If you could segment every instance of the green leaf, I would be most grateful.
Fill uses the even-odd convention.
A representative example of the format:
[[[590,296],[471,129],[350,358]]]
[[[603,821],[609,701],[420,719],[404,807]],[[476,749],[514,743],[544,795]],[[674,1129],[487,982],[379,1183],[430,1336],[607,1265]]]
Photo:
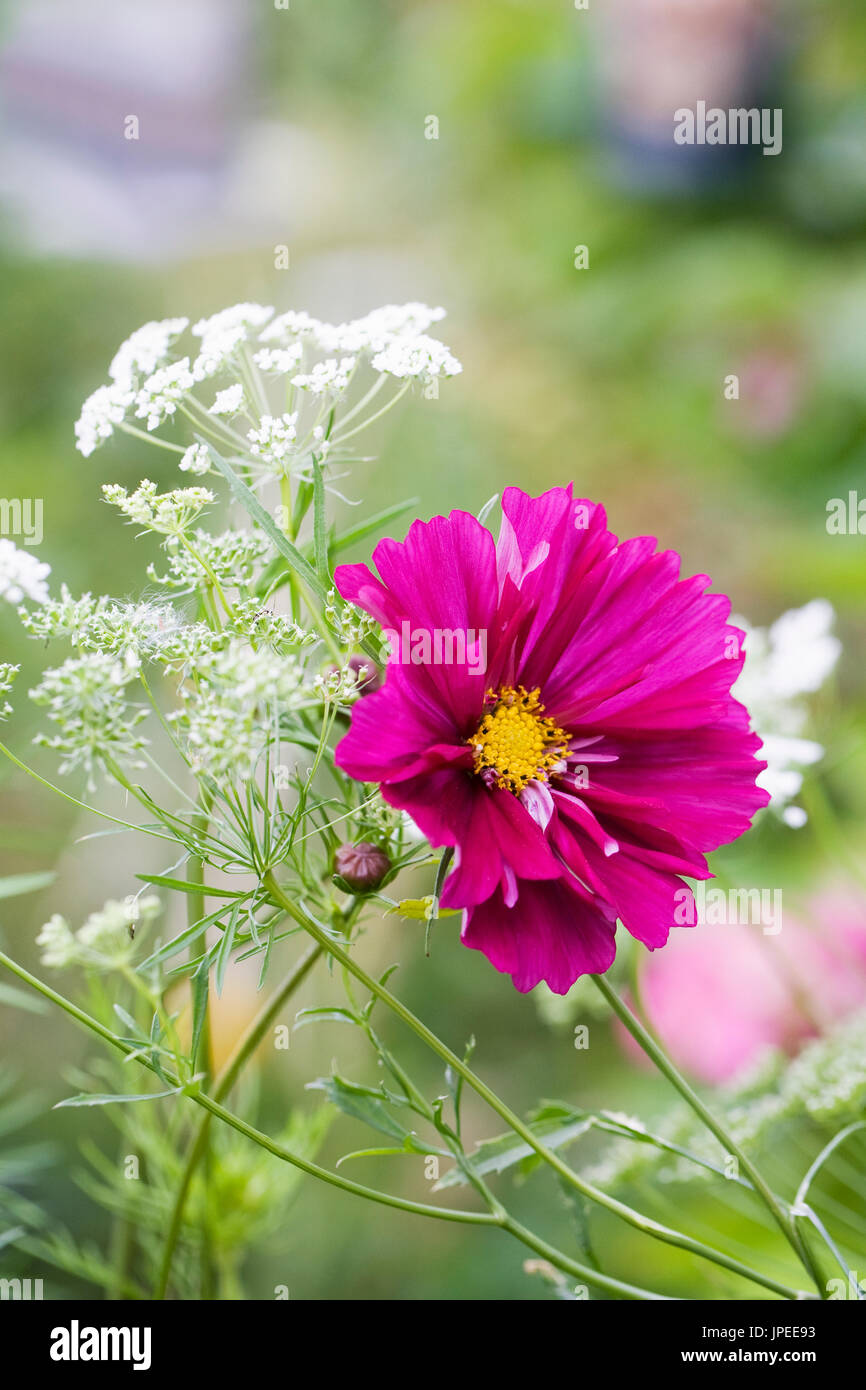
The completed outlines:
[[[399,1156],[425,1154],[432,1152],[429,1146],[424,1146],[411,1135],[408,1135],[401,1147],[390,1147],[372,1148],[354,1151],[344,1155],[338,1160],[335,1166],[339,1168],[343,1163],[352,1159],[376,1156]],[[442,1153],[450,1157],[450,1152],[434,1149],[433,1152]]]
[[[236,903],[233,908],[219,944],[216,961],[215,980],[218,995],[221,996],[226,972],[230,959],[236,936],[240,912],[240,903]]]
[[[469,1162],[477,1174],[499,1173],[536,1156],[531,1146],[512,1131],[508,1133],[480,1142],[472,1153],[468,1155]],[[588,1115],[565,1123],[557,1119],[537,1121],[529,1125],[533,1132],[551,1149],[561,1148],[572,1142],[590,1130],[593,1124],[593,1117]],[[442,1177],[434,1186],[434,1191],[457,1185],[465,1184],[468,1180],[466,1175],[456,1166]]]
[[[349,1010],[340,1008],[327,1008],[323,1007],[306,1009],[299,1011],[296,1016],[296,1020],[293,1026],[293,1031],[312,1023],[330,1021],[349,1023],[358,1026],[357,1020]]]
[[[137,973],[142,974],[177,954],[186,946],[191,944],[202,935],[227,912],[228,908],[224,905],[214,912],[184,930],[168,942],[161,946],[137,967]],[[246,894],[247,898],[253,894]]]
[[[195,1067],[199,1044],[206,1019],[209,995],[210,957],[209,952],[204,957],[191,979],[192,1019],[192,1034],[190,1055],[193,1068]]]
[[[155,874],[137,874],[136,878],[149,884],[170,888],[170,889],[196,895],[218,897],[229,899],[246,898],[250,896],[249,890],[230,890],[196,882]]]
[[[373,532],[383,527],[389,522],[417,506],[420,500],[416,497],[394,505],[380,512],[336,537],[331,546],[332,554],[336,554],[363,539]]]
[[[234,471],[228,461],[222,458],[209,442],[197,435],[198,440],[207,448],[212,460],[228,482],[232,492],[254,522],[268,537],[298,577],[307,585],[323,606],[326,600],[326,589],[316,572],[300,552],[277,526],[256,495]]]
[[[182,1087],[174,1087],[165,1091],[152,1093],[134,1094],[106,1094],[84,1093],[68,1098],[54,1105],[53,1109],[64,1108],[98,1106],[115,1103],[147,1101],[163,1098],[181,1093]]]
[[[328,560],[328,544],[324,481],[321,467],[314,457],[311,461],[313,477],[314,501],[313,507],[314,547],[316,570],[322,584],[327,589],[330,585],[330,576]]]
[[[320,1078],[308,1084],[306,1089],[321,1090],[330,1102],[345,1114],[362,1121],[378,1131],[405,1142],[410,1133],[394,1119],[377,1093],[370,1089],[345,1080],[334,1074],[325,1078]]]
[[[114,1003],[113,1008],[118,1017],[130,1031],[131,1035],[135,1038],[140,1041],[146,1040],[146,1036],[134,1019],[123,1007],[116,1003]]]
[[[433,894],[421,899],[406,899],[402,900],[394,906],[387,909],[385,916],[399,915],[406,919],[428,921],[433,917],[435,900]],[[462,910],[452,909],[445,909],[438,907],[435,916],[440,917],[459,916]]]
[[[52,871],[46,871],[14,875],[0,878],[0,899],[22,895],[39,890],[51,884],[56,879],[56,874]]]

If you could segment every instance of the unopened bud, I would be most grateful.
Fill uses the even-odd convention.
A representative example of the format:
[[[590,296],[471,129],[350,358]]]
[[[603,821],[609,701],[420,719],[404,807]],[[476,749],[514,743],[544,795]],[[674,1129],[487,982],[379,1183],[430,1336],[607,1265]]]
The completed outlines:
[[[354,845],[345,843],[336,852],[334,864],[335,872],[345,883],[350,890],[361,892],[369,891],[376,888],[391,868],[391,861],[384,851],[371,842],[361,842]]]

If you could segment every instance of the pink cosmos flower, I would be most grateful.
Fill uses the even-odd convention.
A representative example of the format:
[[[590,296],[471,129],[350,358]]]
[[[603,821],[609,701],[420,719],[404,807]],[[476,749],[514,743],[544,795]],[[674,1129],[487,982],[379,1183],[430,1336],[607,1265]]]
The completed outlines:
[[[807,904],[810,925],[787,914],[779,934],[766,934],[760,925],[707,923],[698,932],[680,936],[668,951],[647,961],[641,977],[641,997],[652,1025],[674,1061],[700,1079],[716,1084],[731,1081],[751,1066],[770,1047],[794,1054],[807,1039],[823,1032],[853,1010],[866,1004],[866,901],[846,885],[827,885]],[[646,1058],[625,1030],[616,1025],[616,1034],[631,1058],[642,1064]]]
[[[445,883],[443,906],[466,909],[462,937],[525,992],[544,979],[553,991],[564,994],[582,973],[606,971],[614,960],[616,920],[652,950],[665,944],[672,926],[694,920],[680,875],[710,878],[704,854],[743,833],[768,796],[756,787],[758,738],[749,731],[749,714],[729,693],[742,665],[742,633],[727,624],[728,598],[707,593],[707,576],[679,579],[680,557],[645,536],[619,543],[600,505],[574,499],[570,485],[532,498],[514,487],[504,491],[499,541],[471,514],[457,511],[412,525],[404,542],[383,539],[373,552],[380,579],[364,564],[338,567],[335,578],[341,594],[394,633],[411,635],[390,662],[384,686],[355,704],[349,731],[337,748],[337,765],[356,779],[380,783],[387,802],[408,812],[434,846],[454,846],[454,869]]]

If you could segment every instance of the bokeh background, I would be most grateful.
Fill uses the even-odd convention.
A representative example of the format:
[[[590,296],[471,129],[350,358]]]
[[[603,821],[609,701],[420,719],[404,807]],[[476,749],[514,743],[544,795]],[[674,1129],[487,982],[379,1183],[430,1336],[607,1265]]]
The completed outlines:
[[[580,493],[606,502],[614,531],[656,534],[760,625],[817,596],[833,602],[844,647],[833,700],[817,710],[815,732],[828,751],[813,780],[857,859],[866,797],[863,731],[864,537],[827,534],[826,501],[863,487],[866,435],[866,14],[858,1],[593,0],[588,12],[564,0],[291,0],[286,9],[240,0],[24,0],[0,6],[0,495],[44,499],[44,538],[37,553],[72,590],[132,596],[152,555],[100,502],[101,482],[175,481],[173,459],[121,435],[87,461],[74,451],[72,424],[121,340],[142,321],[172,315],[199,316],[247,298],[342,321],[382,303],[418,299],[449,309],[440,332],[465,365],[436,401],[412,400],[387,420],[370,462],[356,467],[350,494],[370,511],[415,496],[420,516],[460,506],[475,512],[508,482],[536,491],[573,478]],[[297,1298],[536,1298],[547,1294],[505,1239],[373,1210],[307,1182],[284,1229],[255,1248],[242,1271],[248,1296],[268,1297],[279,1281]],[[652,1114],[668,1094],[601,1030],[587,1055],[443,925],[428,961],[410,924],[387,923],[374,950],[402,961],[401,991],[455,1047],[474,1032],[477,1065],[519,1110],[544,1094]],[[0,770],[0,872],[58,869],[58,881],[39,895],[0,904],[0,928],[10,952],[32,966],[36,929],[55,909],[78,921],[108,896],[124,896],[136,870],[165,868],[148,848],[79,840],[94,823],[5,767]],[[0,1008],[0,1049],[35,1108],[26,1138],[51,1152],[27,1190],[80,1236],[102,1242],[107,1220],[75,1183],[82,1137],[112,1138],[102,1117],[48,1108],[70,1089],[61,1074],[93,1051],[64,1021]],[[726,863],[748,862],[747,881],[782,887],[793,905],[838,872],[832,830],[814,818],[798,832],[766,819]],[[673,149],[670,113],[702,96],[709,104],[777,106],[784,110],[784,151]],[[317,1102],[301,1086],[339,1054],[343,1070],[358,1075],[369,1059],[347,1057],[345,1043],[309,1028],[263,1076],[271,1117]],[[692,1264],[600,1220],[618,1271],[693,1296],[713,1290]],[[31,683],[42,659],[6,605],[0,616],[0,659],[22,663],[19,691]],[[218,1043],[226,1048],[254,1005],[254,980],[241,976],[222,1002]],[[556,1213],[557,1194],[536,1177],[517,1197],[528,1213]],[[19,695],[9,737],[20,753],[37,728],[36,715]],[[366,1141],[348,1120],[337,1121],[325,1146],[329,1160]],[[53,1295],[94,1296],[87,1282],[45,1271]],[[361,1181],[406,1181],[368,1162],[355,1165]],[[724,398],[728,375],[740,377],[739,400]],[[278,246],[289,248],[289,269],[274,268]],[[472,1110],[478,1135],[498,1127]]]

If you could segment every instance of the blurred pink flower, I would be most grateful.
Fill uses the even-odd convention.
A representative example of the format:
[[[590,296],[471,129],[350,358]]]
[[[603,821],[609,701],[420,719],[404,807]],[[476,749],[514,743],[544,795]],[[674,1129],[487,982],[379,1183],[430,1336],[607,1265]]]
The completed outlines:
[[[777,935],[766,934],[760,925],[701,925],[698,931],[675,934],[665,952],[647,958],[641,975],[643,1003],[653,1027],[677,1064],[706,1082],[719,1084],[735,1078],[771,1046],[793,1054],[808,1037],[817,1035],[851,1010],[866,1004],[866,900],[846,885],[832,885],[806,903],[802,921],[786,917]],[[643,1054],[617,1024],[617,1035],[630,1055],[643,1061]]]

